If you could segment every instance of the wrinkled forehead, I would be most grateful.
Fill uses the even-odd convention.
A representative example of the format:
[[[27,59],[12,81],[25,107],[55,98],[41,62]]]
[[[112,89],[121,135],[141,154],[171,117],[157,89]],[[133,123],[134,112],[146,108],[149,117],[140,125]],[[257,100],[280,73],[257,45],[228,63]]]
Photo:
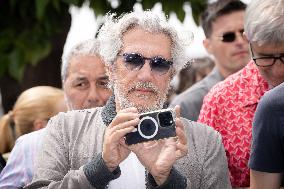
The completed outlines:
[[[70,75],[81,75],[87,77],[98,77],[104,75],[105,75],[106,71],[105,69],[105,65],[103,61],[100,56],[96,55],[76,55],[78,56],[73,56],[70,60],[70,62],[69,66],[67,70],[67,76],[66,78],[67,80]]]
[[[158,53],[155,55],[164,55],[171,56],[171,53],[172,43],[170,38],[166,33],[153,31],[155,32],[147,30],[141,27],[135,27],[130,29],[126,32],[124,32],[122,39],[122,44],[121,51],[127,50],[128,51],[132,50],[134,52],[147,53],[145,54]],[[171,57],[166,57],[169,58]]]

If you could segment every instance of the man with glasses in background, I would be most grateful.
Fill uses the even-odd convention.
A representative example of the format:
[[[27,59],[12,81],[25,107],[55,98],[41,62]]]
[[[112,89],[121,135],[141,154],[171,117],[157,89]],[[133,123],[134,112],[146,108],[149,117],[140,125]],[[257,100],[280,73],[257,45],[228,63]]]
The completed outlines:
[[[243,27],[244,13],[247,5],[238,0],[220,0],[211,4],[210,3],[202,15],[201,20],[202,25],[206,38],[202,43],[209,54],[213,55],[215,64],[215,68],[205,78],[174,98],[170,105],[172,107],[179,104],[181,107],[181,116],[191,120],[196,121],[198,118],[204,97],[214,85],[230,75],[242,69],[249,61],[249,56],[248,45],[243,36]]]
[[[248,164],[250,153],[252,134],[252,124],[254,115],[259,101],[266,91],[278,85],[284,81],[284,70],[283,57],[284,49],[283,45],[284,40],[283,36],[284,32],[283,28],[284,24],[284,11],[283,0],[274,1],[264,0],[259,1],[255,0],[246,11],[245,18],[245,35],[250,45],[251,54],[253,60],[244,68],[235,74],[213,87],[206,97],[200,114],[199,121],[211,126],[221,133],[227,154],[232,187],[250,187],[250,178]],[[251,169],[261,170],[261,164],[257,164],[251,163]],[[252,152],[252,163],[255,158],[261,158],[262,154],[258,152],[258,156],[254,155],[255,146]],[[275,156],[267,151],[267,156]],[[260,142],[258,149],[263,148]],[[257,125],[253,125],[253,128],[257,128]],[[263,138],[257,139],[262,142]]]
[[[284,171],[284,142],[283,138],[284,134],[284,53],[284,0],[278,0],[273,1],[267,0],[253,0],[249,6],[246,14],[245,29],[246,35],[250,44],[252,54],[252,58],[258,67],[260,72],[268,82],[270,90],[262,97],[257,108],[254,118],[252,133],[253,137],[251,149],[251,154],[249,162],[251,183],[251,189],[278,189],[284,185],[283,173]]]
[[[231,188],[229,181],[225,152],[221,140],[220,134],[209,127],[180,117],[178,106],[164,117],[175,131],[175,135],[171,135],[163,129],[169,127],[162,124],[159,116],[140,114],[152,111],[162,111],[170,86],[170,82],[175,74],[188,62],[183,41],[178,37],[177,32],[167,21],[150,11],[126,13],[118,19],[114,19],[112,15],[108,15],[104,24],[99,32],[98,38],[100,42],[100,52],[107,66],[107,71],[114,96],[110,97],[107,104],[103,107],[81,111],[74,111],[60,114],[52,119],[49,123],[43,143],[44,148],[39,154],[37,161],[36,173],[32,183],[26,188],[38,188],[42,187],[55,188],[121,188],[125,189],[164,188],[198,188],[202,189],[213,188]],[[140,139],[138,143],[132,143]],[[141,119],[142,115],[146,116]]]

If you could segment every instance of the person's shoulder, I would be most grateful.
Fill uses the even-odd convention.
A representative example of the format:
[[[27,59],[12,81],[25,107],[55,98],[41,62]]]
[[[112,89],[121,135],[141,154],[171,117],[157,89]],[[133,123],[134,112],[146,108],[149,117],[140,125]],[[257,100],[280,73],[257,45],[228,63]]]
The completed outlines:
[[[65,112],[61,112],[55,116],[50,119],[46,128],[50,131],[51,130],[68,130],[79,129],[82,127],[87,125],[88,126],[87,124],[82,124],[87,122],[89,123],[91,119],[100,114],[97,113],[100,112],[102,107],[98,107],[97,108],[78,110],[72,110]]]
[[[25,134],[21,136],[16,140],[16,144],[19,145],[24,145],[26,143],[34,143],[34,141],[36,141],[42,137],[46,129],[44,128],[42,129],[28,133],[29,134]]]
[[[70,123],[71,122],[77,121],[93,115],[97,114],[97,112],[101,110],[102,107],[99,107],[95,108],[79,110],[70,110],[66,112],[61,112],[56,115],[50,119],[52,121],[50,122],[57,120],[66,120]]]
[[[187,119],[183,118],[182,118],[186,132],[195,140],[199,140],[205,142],[208,140],[215,139],[219,141],[220,139],[221,141],[220,133],[218,132],[213,128],[206,125],[202,123],[191,121]]]
[[[274,109],[278,110],[279,108],[283,110],[284,106],[284,101],[283,97],[284,91],[284,83],[266,92],[259,102],[259,106],[266,109]]]

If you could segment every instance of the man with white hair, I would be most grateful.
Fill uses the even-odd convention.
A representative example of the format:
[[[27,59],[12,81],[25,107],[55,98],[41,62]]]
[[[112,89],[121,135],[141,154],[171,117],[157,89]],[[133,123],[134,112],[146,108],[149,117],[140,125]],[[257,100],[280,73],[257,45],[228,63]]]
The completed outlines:
[[[99,43],[94,39],[81,42],[73,47],[67,55],[66,57],[62,57],[62,64],[61,75],[65,98],[65,100],[69,110],[93,108],[104,105],[112,93],[108,86],[108,78],[106,74],[105,66],[99,55]],[[41,130],[25,135],[17,139],[16,144],[10,155],[6,166],[0,176],[0,188],[20,188],[31,182],[34,170],[34,160],[38,152],[41,148],[42,137],[45,135],[45,129],[41,129]]]
[[[52,119],[49,123],[43,144],[43,148],[36,161],[36,172],[32,183],[26,188],[39,188],[43,187],[58,188],[139,188],[230,188],[225,154],[219,134],[211,128],[179,117],[178,107],[175,108],[176,119],[172,121],[176,124],[175,131],[176,137],[162,138],[158,140],[152,140],[146,137],[146,141],[131,145],[126,144],[125,137],[130,133],[138,131],[136,127],[140,122],[139,115],[149,111],[159,110],[163,107],[170,85],[170,81],[176,72],[186,64],[187,60],[182,42],[177,36],[177,32],[169,23],[150,11],[128,13],[118,19],[109,16],[99,33],[98,39],[100,40],[101,54],[107,66],[107,71],[114,94],[104,107],[82,111],[74,111],[60,114]],[[159,132],[160,135],[167,135],[168,133]]]

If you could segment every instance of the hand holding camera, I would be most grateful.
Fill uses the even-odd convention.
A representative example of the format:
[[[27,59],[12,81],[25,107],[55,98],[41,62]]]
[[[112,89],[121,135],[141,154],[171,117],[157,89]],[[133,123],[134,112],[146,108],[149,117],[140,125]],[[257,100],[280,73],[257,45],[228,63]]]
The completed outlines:
[[[144,139],[148,142],[137,143],[129,146],[129,149],[134,152],[139,160],[144,166],[151,174],[154,178],[157,184],[160,185],[164,183],[167,179],[169,175],[173,165],[177,160],[186,155],[188,151],[187,140],[184,128],[179,116],[179,106],[176,106],[174,111],[175,117],[175,137],[165,138],[161,140],[154,140]],[[160,129],[157,133],[162,131]]]
[[[122,161],[129,155],[130,151],[125,143],[124,136],[128,133],[132,131],[139,122],[138,113],[136,108],[126,108],[126,109],[119,111],[116,116],[111,123],[106,129],[104,137],[102,156],[103,159],[106,165],[111,172],[115,170]]]

